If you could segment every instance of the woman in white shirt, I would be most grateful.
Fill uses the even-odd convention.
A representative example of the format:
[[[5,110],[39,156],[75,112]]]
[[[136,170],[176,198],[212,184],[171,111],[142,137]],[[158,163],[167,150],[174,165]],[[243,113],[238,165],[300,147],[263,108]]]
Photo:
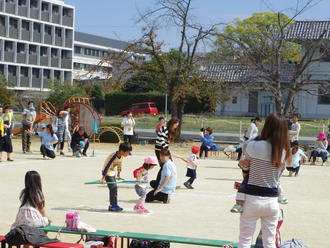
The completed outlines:
[[[258,126],[260,125],[261,121],[262,120],[258,117],[253,118],[255,119],[251,119],[251,123],[246,134],[246,138],[247,136],[248,140],[252,140],[256,138],[258,135]]]
[[[43,227],[49,225],[51,221],[46,215],[44,207],[45,207],[45,201],[44,196],[42,191],[41,178],[38,172],[34,171],[28,171],[25,176],[25,187],[22,191],[20,197],[21,204],[15,221],[11,228],[15,228],[21,225],[26,225],[34,227]]]
[[[291,163],[291,154],[288,127],[285,118],[273,113],[268,116],[260,136],[255,140],[249,141],[246,147],[246,159],[250,165],[249,175],[244,179],[245,183],[242,193],[244,193],[244,210],[240,218],[240,231],[238,248],[250,248],[257,221],[261,218],[262,239],[264,248],[276,248],[275,239],[279,213],[278,199],[280,188],[280,177],[284,169],[284,163]]]
[[[133,117],[132,112],[129,112],[123,119],[121,125],[124,129],[124,142],[126,142],[130,144],[132,143],[132,139],[134,134],[134,131],[135,121]]]

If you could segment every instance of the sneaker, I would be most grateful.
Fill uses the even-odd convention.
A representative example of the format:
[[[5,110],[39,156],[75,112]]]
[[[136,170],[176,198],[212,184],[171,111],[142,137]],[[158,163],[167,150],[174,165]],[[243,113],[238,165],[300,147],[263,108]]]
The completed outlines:
[[[148,210],[142,206],[141,205],[141,209],[143,210],[143,213],[149,213],[149,210]]]
[[[189,189],[194,189],[194,188],[190,183],[189,185]]]
[[[235,204],[230,211],[230,212],[235,213],[243,213],[243,207],[241,205]]]
[[[63,156],[65,155],[63,151],[62,152],[61,150],[60,155],[64,155]]]
[[[190,189],[190,185],[189,182],[185,182],[184,185],[187,189]]]
[[[137,213],[143,214],[144,212],[144,210],[142,206],[137,206],[137,204],[134,208],[134,211],[139,212]]]
[[[47,160],[47,157],[45,156],[43,156],[43,160]]]
[[[285,205],[288,204],[288,200],[286,198],[282,197],[278,197],[278,203]]]
[[[123,208],[119,207],[121,206],[115,205],[113,206],[109,206],[108,211],[115,212],[119,212],[123,211]]]
[[[80,152],[79,151],[75,151],[77,152],[73,153],[73,157],[74,156],[80,155]]]
[[[292,177],[293,173],[291,170],[289,173],[289,177]]]
[[[170,196],[168,194],[167,200],[163,200],[164,205],[165,204],[169,204],[170,202]]]
[[[14,160],[10,158],[8,158],[7,161],[13,162]]]
[[[87,157],[87,154],[85,153],[83,153],[82,156]]]
[[[77,153],[76,158],[81,158],[81,156],[82,155],[78,154]]]

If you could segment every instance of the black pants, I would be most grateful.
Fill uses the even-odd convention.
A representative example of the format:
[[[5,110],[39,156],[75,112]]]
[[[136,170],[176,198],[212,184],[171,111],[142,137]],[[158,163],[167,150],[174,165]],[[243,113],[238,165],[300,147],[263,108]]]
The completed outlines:
[[[202,158],[203,154],[204,152],[205,154],[205,158],[209,157],[208,156],[208,153],[209,149],[206,145],[202,144],[200,148],[200,158]]]
[[[107,184],[109,191],[109,201],[111,206],[115,206],[118,205],[118,201],[117,197],[118,191],[117,184]],[[106,176],[105,178],[106,182],[116,182],[116,177],[114,176]]]
[[[62,142],[55,144],[54,145],[54,150],[57,146],[58,144],[59,146],[60,151],[63,151],[64,147],[64,143],[65,143],[63,140]]]
[[[164,203],[168,203],[169,195],[161,192],[157,193],[159,194],[154,195],[155,190],[150,191],[146,196],[146,200],[144,201],[148,202],[152,202],[157,200],[158,201],[162,201]]]
[[[242,153],[242,149],[240,146],[236,151],[238,154],[237,160],[239,161],[241,159]]]
[[[192,185],[195,179],[195,178],[192,177],[188,179],[187,182],[191,185]]]
[[[296,167],[297,168],[289,167],[285,168],[290,172],[294,172],[296,176],[297,175],[298,175],[300,168],[300,166]]]
[[[56,157],[55,152],[46,148],[45,145],[41,145],[40,150],[40,151],[45,158],[46,156],[53,159]]]
[[[124,137],[124,142],[131,144],[132,144],[133,135],[124,135],[123,139]]]

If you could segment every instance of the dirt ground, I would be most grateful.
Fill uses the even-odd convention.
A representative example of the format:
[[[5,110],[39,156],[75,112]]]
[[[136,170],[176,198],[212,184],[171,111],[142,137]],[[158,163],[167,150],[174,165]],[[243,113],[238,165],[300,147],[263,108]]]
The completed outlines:
[[[185,189],[182,183],[186,180],[185,173],[185,165],[180,160],[175,160],[178,170],[178,182],[181,186],[171,198],[171,204],[165,205],[160,203],[146,204],[151,213],[147,215],[137,214],[132,210],[137,198],[133,185],[119,184],[119,204],[126,210],[121,213],[112,213],[107,211],[108,203],[108,190],[105,186],[97,185],[83,185],[84,182],[99,179],[105,157],[116,149],[116,145],[110,144],[96,144],[96,157],[90,157],[81,159],[69,157],[58,157],[54,160],[42,160],[38,149],[40,142],[37,138],[33,142],[33,154],[22,154],[19,140],[14,140],[15,152],[14,156],[15,162],[1,162],[0,167],[0,234],[5,234],[9,229],[15,218],[19,205],[18,197],[23,187],[25,173],[29,170],[37,170],[42,176],[44,193],[46,198],[46,210],[55,225],[64,225],[65,213],[76,210],[80,212],[82,221],[88,223],[98,229],[109,230],[139,232],[237,241],[238,235],[239,215],[230,213],[229,210],[234,203],[235,191],[233,187],[234,181],[241,181],[241,174],[236,162],[225,158],[217,159],[201,160],[194,191]],[[329,226],[330,214],[329,210],[330,196],[330,166],[326,167],[303,165],[299,177],[288,178],[286,171],[281,181],[286,195],[290,204],[283,206],[285,219],[281,231],[283,240],[298,238],[311,248],[322,247],[329,247]],[[122,178],[132,180],[132,173],[134,169],[142,165],[143,158],[148,155],[153,155],[153,146],[135,146],[132,155],[124,161]],[[172,145],[172,152],[188,156],[191,144]],[[61,235],[61,239],[65,241],[77,241],[77,237]],[[150,174],[150,178],[154,178],[158,169],[154,169]],[[173,245],[170,247],[187,247],[180,245]]]

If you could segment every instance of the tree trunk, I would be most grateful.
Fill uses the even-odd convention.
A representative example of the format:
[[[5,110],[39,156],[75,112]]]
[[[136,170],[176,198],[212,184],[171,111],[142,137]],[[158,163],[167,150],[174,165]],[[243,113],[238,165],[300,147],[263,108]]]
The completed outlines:
[[[287,116],[290,114],[290,108],[293,102],[295,94],[294,93],[292,90],[290,90],[286,100],[283,112],[284,115]]]
[[[281,100],[279,100],[276,96],[275,99],[275,109],[276,113],[281,114],[282,114],[282,105]]]
[[[179,101],[177,104],[177,113],[176,117],[180,120],[179,128],[178,126],[176,140],[180,140],[182,128],[183,118],[184,111],[184,107],[185,105],[183,101]]]

